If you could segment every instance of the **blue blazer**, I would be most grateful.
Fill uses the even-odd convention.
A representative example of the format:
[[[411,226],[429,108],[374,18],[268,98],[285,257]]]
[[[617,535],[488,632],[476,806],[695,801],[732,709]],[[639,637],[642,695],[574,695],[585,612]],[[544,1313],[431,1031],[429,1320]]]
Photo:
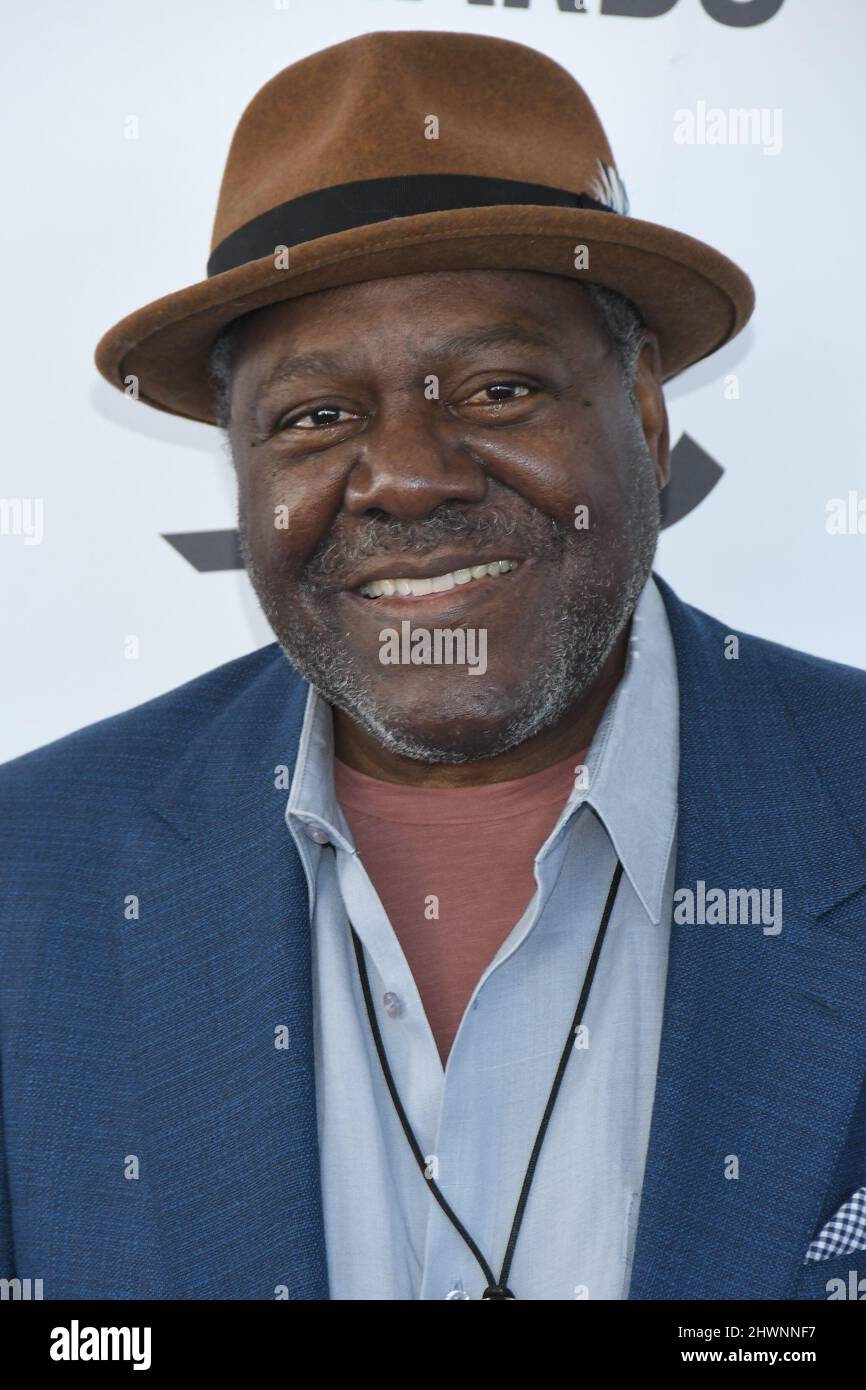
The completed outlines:
[[[0,768],[0,809],[6,845],[0,882],[0,1114],[0,1276],[42,1279],[44,1298],[328,1299],[314,1088],[309,913],[305,877],[284,822],[285,777],[296,755],[307,687],[273,643],[127,713],[83,729]],[[827,1298],[827,1281],[856,1267],[857,1255],[803,1264],[809,1241],[866,1176],[866,674],[741,634],[738,660],[725,659],[726,626],[684,603],[659,579],[676,647],[681,697],[681,754],[677,886],[751,886],[783,889],[783,930],[774,937],[753,926],[673,926],[659,1066],[630,1298]],[[280,1025],[289,1028],[289,1048],[273,1046]],[[739,1178],[725,1178],[729,1155],[738,1157]]]

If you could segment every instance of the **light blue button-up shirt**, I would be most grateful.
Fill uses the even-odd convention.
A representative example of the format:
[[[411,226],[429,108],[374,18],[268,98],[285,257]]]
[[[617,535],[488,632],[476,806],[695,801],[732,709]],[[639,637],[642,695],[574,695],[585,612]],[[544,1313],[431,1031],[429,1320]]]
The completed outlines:
[[[487,1281],[473,1255],[433,1198],[397,1117],[377,1058],[360,986],[349,923],[362,941],[377,1017],[399,1095],[429,1167],[445,1197],[499,1276],[527,1164],[574,1013],[618,854],[625,868],[577,1044],[573,1047],[531,1188],[508,1283],[518,1299],[622,1299],[628,1291],[657,1069],[674,882],[679,748],[676,661],[663,601],[650,577],[635,610],[624,673],[602,717],[587,757],[587,788],[576,784],[535,860],[536,894],[476,984],[444,1068],[401,946],[356,850],[333,788],[333,715],[323,698],[311,688],[285,817],[307,873],[312,922],[316,1092],[330,1297],[339,1300],[480,1299]]]

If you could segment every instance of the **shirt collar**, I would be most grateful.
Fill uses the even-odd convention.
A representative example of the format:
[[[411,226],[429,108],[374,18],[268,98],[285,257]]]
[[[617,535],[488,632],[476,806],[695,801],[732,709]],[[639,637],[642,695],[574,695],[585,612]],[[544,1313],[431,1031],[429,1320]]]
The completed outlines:
[[[332,708],[313,686],[309,686],[294,772],[284,817],[290,829],[299,822],[307,826],[316,826],[325,831],[329,839],[341,848],[354,852],[352,835],[335,795],[334,782],[334,734]]]
[[[669,855],[677,821],[677,786],[679,765],[678,690],[675,654],[664,603],[651,575],[634,610],[623,676],[605,710],[587,756],[588,788],[573,790],[546,845],[545,852],[562,828],[586,803],[603,823],[627,876],[653,923],[660,920]],[[329,704],[310,686],[285,816],[290,829],[296,822],[321,828],[336,845],[353,852],[352,834],[335,797],[333,771],[333,719]]]
[[[633,614],[624,673],[598,725],[587,759],[589,789],[574,795],[575,805],[585,801],[602,821],[633,888],[654,924],[660,921],[670,851],[676,829],[679,762],[679,701],[675,651],[661,594],[650,575]]]

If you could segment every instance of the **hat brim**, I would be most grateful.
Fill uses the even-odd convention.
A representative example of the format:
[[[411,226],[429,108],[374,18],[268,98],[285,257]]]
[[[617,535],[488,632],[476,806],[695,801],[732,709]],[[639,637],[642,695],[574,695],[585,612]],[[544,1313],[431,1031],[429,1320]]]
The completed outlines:
[[[111,384],[124,391],[134,377],[139,399],[161,410],[206,423],[214,423],[212,390],[208,377],[208,353],[224,325],[259,308],[318,291],[393,276],[445,270],[528,270],[590,281],[620,292],[637,305],[647,326],[658,336],[665,380],[720,348],[743,329],[754,308],[754,291],[748,276],[728,258],[703,242],[672,229],[609,212],[527,205],[456,209],[393,219],[290,247],[288,269],[277,268],[272,254],[158,299],[118,322],[99,341],[94,358],[99,371]],[[587,246],[587,269],[573,268],[577,246]]]

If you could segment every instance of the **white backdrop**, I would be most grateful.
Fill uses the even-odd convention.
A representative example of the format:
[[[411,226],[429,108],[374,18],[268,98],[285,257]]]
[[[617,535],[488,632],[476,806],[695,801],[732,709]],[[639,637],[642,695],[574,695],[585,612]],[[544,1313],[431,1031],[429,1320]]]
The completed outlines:
[[[133,308],[203,277],[219,181],[234,125],[250,97],[274,72],[312,51],[370,29],[417,28],[475,31],[529,42],[569,68],[590,93],[606,128],[636,216],[676,226],[717,246],[745,268],[757,285],[757,314],[742,338],[668,387],[673,441],[687,431],[725,470],[709,497],[663,535],[656,567],[682,596],[734,626],[833,659],[866,667],[866,534],[827,532],[827,506],[832,498],[866,498],[861,422],[863,395],[863,53],[866,48],[866,8],[857,0],[822,5],[786,0],[773,18],[755,25],[723,23],[706,10],[754,16],[756,0],[677,0],[664,16],[637,18],[610,13],[614,0],[585,0],[583,15],[549,0],[509,6],[442,0],[155,0],[145,5],[106,0],[20,0],[6,11],[2,66],[5,165],[2,515],[4,703],[0,760],[140,702],[272,639],[242,572],[198,573],[162,535],[234,526],[233,478],[216,431],[130,403],[101,380],[91,362],[101,332]],[[678,144],[679,111],[763,110],[772,146],[772,121],[781,119],[781,149],[765,154],[763,144]],[[128,637],[137,637],[141,655],[127,659]]]

